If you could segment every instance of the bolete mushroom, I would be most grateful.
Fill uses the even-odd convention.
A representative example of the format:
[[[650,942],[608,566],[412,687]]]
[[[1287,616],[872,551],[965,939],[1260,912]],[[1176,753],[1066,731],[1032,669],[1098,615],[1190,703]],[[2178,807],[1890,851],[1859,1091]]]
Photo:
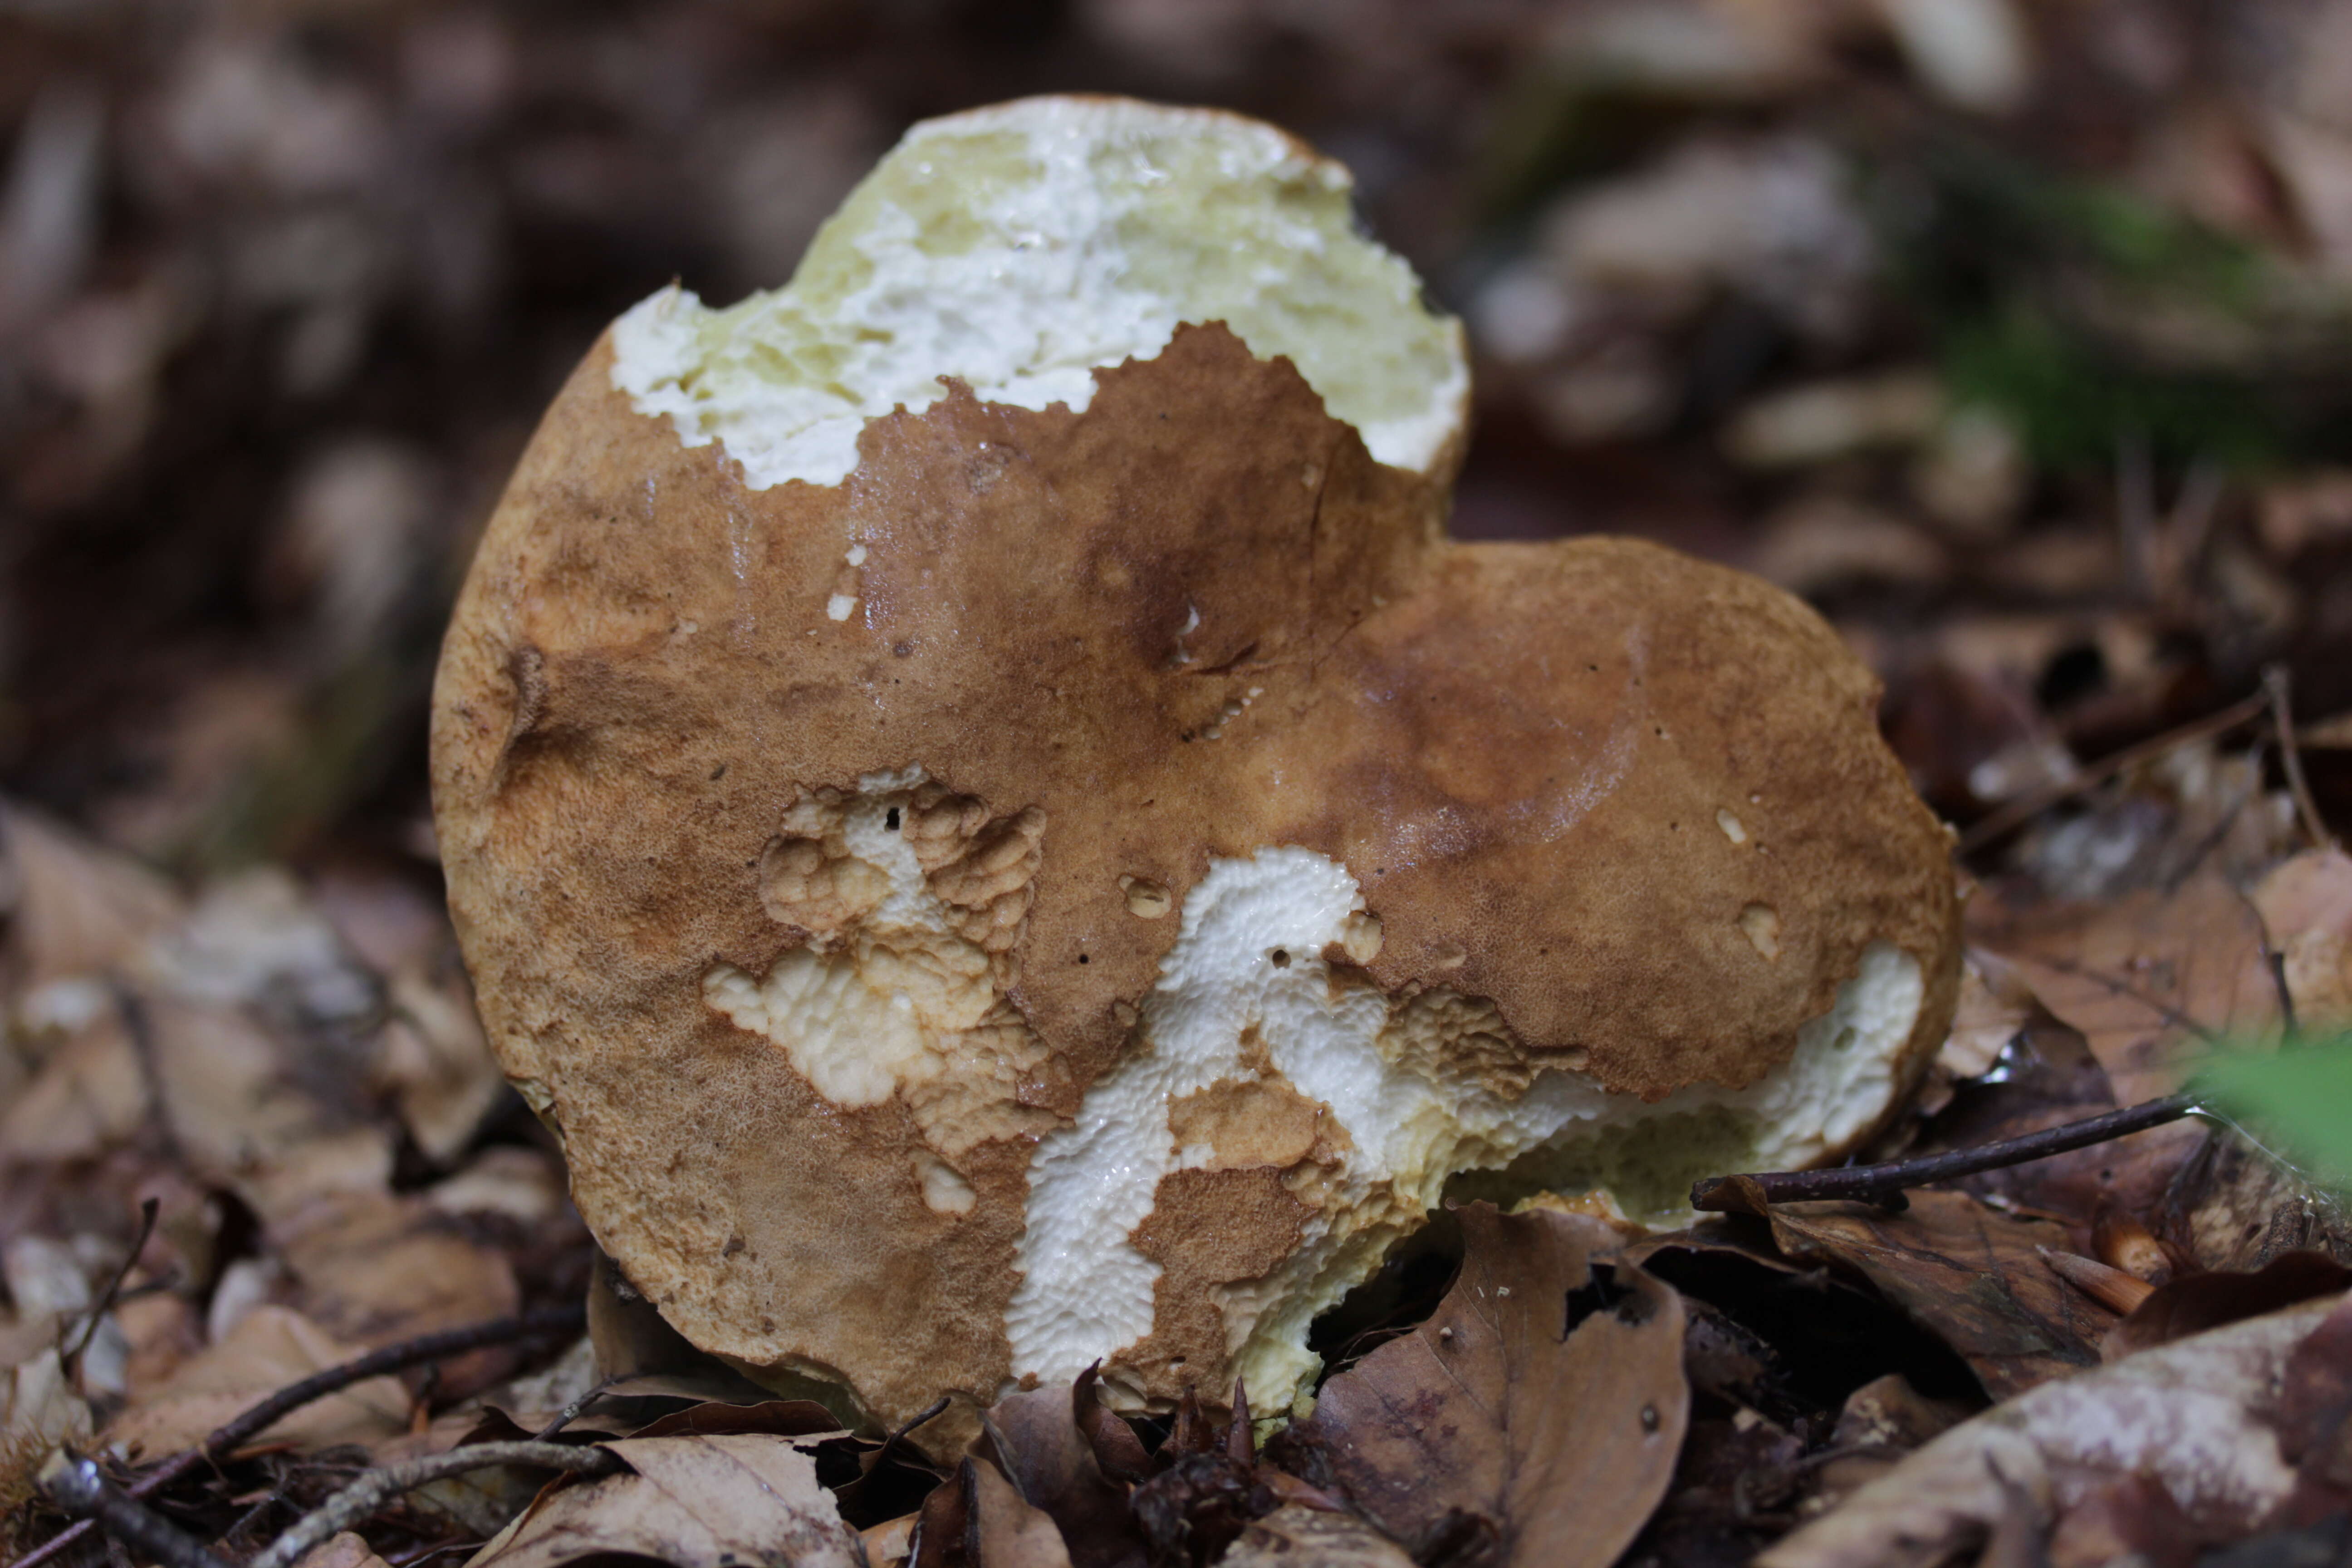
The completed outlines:
[[[824,1379],[886,1426],[950,1392],[977,1403],[1102,1362],[1109,1395],[1134,1409],[1245,1379],[1263,1409],[1311,1386],[1307,1329],[1472,1171],[1492,1188],[1608,1187],[1633,1211],[1673,1209],[1696,1174],[1836,1158],[1880,1126],[1945,1028],[1956,979],[1956,900],[1946,838],[1874,730],[1875,681],[1808,607],[1751,577],[1632,540],[1458,544],[1443,529],[1468,403],[1459,326],[1427,308],[1410,268],[1351,226],[1347,173],[1281,132],[1239,117],[1106,99],[1042,98],[919,124],[823,228],[789,286],[718,311],[669,287],[619,319],[557,397],[488,527],[447,638],[435,705],[435,797],[453,910],[504,1068],[562,1138],[581,1212],[627,1278],[690,1342],[780,1388]]]

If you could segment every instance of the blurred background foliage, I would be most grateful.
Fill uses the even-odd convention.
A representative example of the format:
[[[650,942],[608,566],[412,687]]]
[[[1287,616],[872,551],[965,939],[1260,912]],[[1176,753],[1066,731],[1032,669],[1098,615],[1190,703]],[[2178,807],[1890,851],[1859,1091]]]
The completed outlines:
[[[546,399],[607,318],[675,276],[715,300],[782,281],[821,217],[912,119],[1028,92],[1081,89],[1230,105],[1289,125],[1356,169],[1366,219],[1469,324],[1479,363],[1479,426],[1455,520],[1473,537],[1639,532],[1760,571],[1819,604],[1888,681],[1888,731],[1935,805],[1962,823],[2253,689],[2266,663],[2291,670],[2321,809],[2352,803],[2352,738],[2326,722],[2352,700],[2352,0],[0,0],[0,788],[191,871],[274,857],[371,858],[431,877],[421,725],[439,627],[478,526]],[[2095,893],[2146,809],[2094,823],[2099,856],[2037,864],[2052,890]]]

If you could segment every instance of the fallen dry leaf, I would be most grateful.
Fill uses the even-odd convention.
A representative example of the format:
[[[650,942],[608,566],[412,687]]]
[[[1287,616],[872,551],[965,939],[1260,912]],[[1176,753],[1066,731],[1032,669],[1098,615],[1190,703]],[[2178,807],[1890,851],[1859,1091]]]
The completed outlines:
[[[821,1486],[803,1441],[772,1435],[735,1434],[623,1439],[604,1446],[628,1464],[630,1471],[553,1492],[469,1561],[470,1568],[553,1568],[585,1558],[616,1553],[670,1563],[678,1568],[730,1568],[748,1563],[784,1568],[864,1568],[857,1536],[843,1521],[830,1494]]]
[[[1220,1568],[1410,1568],[1415,1559],[1366,1521],[1354,1516],[1290,1504],[1250,1524],[1219,1561]]]
[[[130,1140],[150,1116],[151,1100],[147,1077],[124,1017],[110,997],[104,1010],[83,1024],[49,1053],[32,1079],[15,1095],[0,1119],[0,1159],[13,1164],[47,1161],[89,1160]]]
[[[2296,1251],[2283,1254],[2254,1272],[2211,1271],[2193,1274],[2164,1283],[2111,1329],[2102,1343],[2102,1354],[2110,1361],[2315,1299],[2342,1292],[2352,1281],[2352,1269],[2321,1253]]]
[[[2220,877],[2200,874],[2172,891],[2140,890],[2103,904],[2056,905],[2021,913],[1971,909],[1971,938],[2006,958],[2049,1011],[2082,1034],[2108,1076],[2119,1105],[2176,1092],[2195,1048],[2221,1036],[2258,1037],[2275,1032],[2281,1021],[2275,979],[2265,955],[2264,921],[2244,896]]]
[[[1981,1544],[2009,1512],[2017,1488],[2046,1512],[2065,1513],[2119,1479],[2135,1476],[2157,1482],[2184,1514],[2204,1529],[2242,1535],[2262,1522],[2290,1497],[2297,1474],[2283,1452],[2273,1399],[2293,1355],[2342,1304],[2326,1300],[2184,1340],[2083,1375],[2047,1384],[1945,1433],[1828,1514],[1784,1539],[1757,1558],[1757,1568],[1926,1568]]]
[[[376,1049],[376,1083],[394,1094],[404,1121],[421,1150],[436,1162],[446,1163],[460,1152],[496,1101],[506,1082],[490,1051],[461,976],[452,973],[436,979],[416,967],[392,973],[385,994],[389,1017]]]
[[[323,1065],[304,1045],[265,1026],[241,1006],[153,994],[142,1004],[158,1090],[174,1137],[193,1171],[236,1191],[268,1221],[331,1193],[381,1190],[390,1180],[394,1145],[391,1129],[362,1121],[356,1108],[330,1104],[314,1092]]]
[[[2252,894],[2252,901],[2264,922],[2301,1029],[2311,1031],[2352,1027],[2352,857],[2332,848],[2300,853],[2273,869]]]
[[[5,977],[13,1003],[50,984],[101,975],[126,963],[153,934],[179,917],[181,902],[168,882],[149,868],[34,811],[0,803],[0,911],[7,917]]]
[[[1493,1522],[1506,1563],[1561,1568],[1610,1563],[1636,1535],[1667,1489],[1687,1420],[1689,1395],[1683,1368],[1684,1310],[1677,1293],[1622,1258],[1620,1237],[1601,1221],[1546,1211],[1506,1216],[1484,1203],[1458,1209],[1466,1251],[1458,1280],[1426,1324],[1381,1347],[1322,1388],[1307,1435],[1328,1457],[1332,1475],[1376,1524],[1401,1542],[1423,1542],[1454,1516],[1480,1515]]]
[[[2352,1500],[2352,1310],[2341,1304],[2288,1355],[2279,1397],[2277,1420],[2283,1458],[2297,1468],[2296,1494],[2286,1510],[2292,1521],[2305,1521],[2333,1513],[2341,1518]]]
[[[424,1200],[376,1191],[329,1194],[272,1229],[271,1237],[299,1286],[299,1300],[307,1314],[341,1337],[369,1346],[509,1315],[517,1310],[520,1295],[512,1263],[504,1253],[472,1240],[446,1215]]]
[[[1911,1194],[1911,1207],[1896,1215],[1860,1203],[1776,1205],[1769,1215],[1775,1239],[1791,1259],[1830,1263],[1860,1273],[1903,1310],[1957,1351],[1996,1400],[2098,1363],[2096,1345],[2116,1316],[2071,1289],[2042,1262],[2042,1248],[2072,1249],[2064,1226],[2005,1215],[1965,1194],[1921,1190]]]
[[[345,1530],[301,1558],[296,1568],[388,1568],[383,1560],[355,1532]]]
[[[221,1342],[192,1357],[148,1398],[136,1402],[116,1417],[104,1435],[110,1446],[155,1458],[194,1445],[211,1431],[263,1398],[314,1373],[349,1359],[357,1352],[290,1308],[266,1304],[254,1307]],[[363,1381],[303,1407],[255,1438],[255,1447],[283,1441],[315,1447],[338,1443],[373,1443],[407,1430],[411,1402],[405,1388],[390,1376]]]
[[[2032,1017],[2035,1005],[2032,991],[2018,979],[2011,966],[1994,955],[1972,948],[1965,955],[1953,1021],[1934,1064],[1939,1072],[1953,1079],[1973,1079],[1990,1071]]]
[[[2252,1271],[2289,1252],[2313,1249],[2352,1263],[2352,1221],[2342,1207],[2315,1191],[2302,1174],[2262,1151],[2232,1127],[2212,1127],[2192,1151],[2166,1200],[2166,1234],[2180,1241],[2200,1267],[2210,1270]]]
[[[1924,1397],[1900,1373],[1889,1373],[1853,1391],[1839,1412],[1827,1453],[1822,1456],[1814,1474],[1813,1506],[1824,1507],[1843,1500],[1889,1471],[1906,1456],[1976,1412],[1965,1405]]]
[[[1029,1503],[1051,1515],[1059,1528],[1075,1568],[1139,1568],[1146,1560],[1145,1547],[1121,1489],[1105,1479],[1075,1419],[1070,1390],[1049,1387],[1010,1394],[986,1413],[985,1439],[996,1460]]]
[[[966,1493],[967,1526],[967,1556],[980,1568],[1072,1568],[1072,1560],[1053,1518],[1024,1499],[1000,1469],[986,1462],[966,1459],[960,1478]]]

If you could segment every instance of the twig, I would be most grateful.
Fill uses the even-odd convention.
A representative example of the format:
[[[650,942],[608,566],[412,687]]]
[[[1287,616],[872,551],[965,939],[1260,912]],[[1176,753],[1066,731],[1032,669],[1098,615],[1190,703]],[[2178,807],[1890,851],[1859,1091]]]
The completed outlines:
[[[916,1428],[925,1425],[945,1412],[950,1403],[950,1395],[942,1394],[931,1404],[888,1435],[875,1455],[877,1464],[881,1458],[905,1440]]]
[[[132,1547],[164,1568],[230,1568],[226,1562],[202,1543],[137,1502],[105,1479],[93,1459],[69,1456],[44,1483],[48,1495],[62,1510],[103,1530],[109,1536]]]
[[[1727,1212],[1750,1185],[1767,1203],[1851,1199],[1875,1202],[1891,1208],[1905,1207],[1904,1189],[2017,1164],[2116,1139],[2182,1119],[2199,1110],[2191,1097],[2175,1095],[1974,1148],[1877,1164],[1814,1171],[1705,1178],[1692,1186],[1691,1206],[1703,1211]]]
[[[204,1464],[223,1458],[294,1411],[362,1380],[490,1345],[576,1330],[583,1320],[583,1308],[554,1309],[419,1336],[387,1346],[316,1373],[268,1397],[209,1434],[199,1447],[181,1451],[131,1485],[126,1495],[132,1500],[148,1497]],[[93,1526],[86,1521],[71,1525],[47,1542],[15,1560],[7,1568],[39,1568],[87,1536]]]
[[[448,1476],[498,1465],[519,1465],[564,1470],[582,1475],[604,1475],[623,1468],[619,1458],[605,1448],[523,1441],[478,1444],[372,1471],[297,1521],[250,1562],[249,1568],[291,1568],[311,1551],[340,1532],[361,1523],[391,1499]]]
[[[2232,730],[2264,712],[2272,705],[2268,692],[2259,692],[2214,713],[2126,749],[2083,768],[2066,779],[2035,790],[2005,804],[1969,826],[1961,836],[1958,848],[1963,856],[2003,837],[2047,809],[2088,790],[2122,773],[2183,745]]]
[[[2327,850],[2338,847],[2335,837],[2328,832],[2308,788],[2293,725],[2289,696],[2290,675],[2284,665],[2273,664],[2263,669],[2263,691],[2271,707],[2279,739],[2282,765],[2302,826],[2315,847]]]
[[[545,1442],[551,1439],[577,1419],[620,1378],[608,1375],[570,1402],[546,1425],[532,1436],[534,1441]]]
[[[159,1200],[153,1195],[142,1200],[140,1227],[123,1260],[90,1310],[86,1321],[70,1350],[62,1358],[65,1364],[71,1365],[87,1351],[103,1317],[113,1308],[127,1279],[153,1232],[159,1211]]]

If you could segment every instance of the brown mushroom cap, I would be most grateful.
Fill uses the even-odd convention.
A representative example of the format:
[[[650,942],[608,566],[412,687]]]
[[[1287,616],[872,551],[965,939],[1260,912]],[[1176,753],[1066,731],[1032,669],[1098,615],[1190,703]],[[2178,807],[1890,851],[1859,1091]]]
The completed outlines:
[[[1451,457],[1420,472],[1381,464],[1293,366],[1214,324],[1182,327],[1160,353],[1099,371],[1084,411],[982,401],[959,383],[927,409],[871,419],[845,480],[751,485],[723,443],[694,446],[615,386],[609,334],[558,396],[491,521],[448,635],[435,704],[435,799],[454,913],[501,1061],[562,1136],[582,1213],[632,1282],[692,1342],[771,1380],[807,1373],[845,1384],[878,1422],[1102,1359],[1112,1388],[1139,1402],[1228,1384],[1237,1365],[1279,1402],[1312,1370],[1303,1332],[1467,1168],[1629,1175],[1605,1129],[1664,1130],[1638,1157],[1665,1184],[1746,1155],[1833,1158],[1883,1121],[1948,1021],[1958,952],[1948,841],[1874,730],[1875,682],[1808,607],[1754,578],[1628,539],[1465,545],[1443,537]],[[1150,1155],[1134,1192],[1081,1165],[1113,1145]],[[1410,1109],[1405,1131],[1336,1103],[1361,1084]],[[1321,944],[1295,950],[1252,934],[1297,930]]]

